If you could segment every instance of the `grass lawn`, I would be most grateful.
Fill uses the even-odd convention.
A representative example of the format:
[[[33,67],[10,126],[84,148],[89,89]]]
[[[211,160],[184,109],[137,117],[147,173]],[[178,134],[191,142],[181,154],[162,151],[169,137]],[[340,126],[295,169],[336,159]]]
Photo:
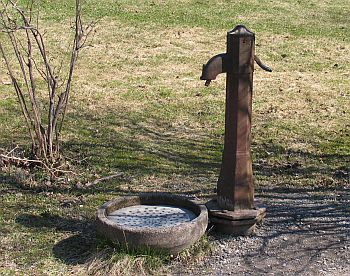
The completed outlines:
[[[117,196],[146,191],[163,191],[192,195],[204,200],[213,194],[220,167],[224,127],[225,76],[221,74],[207,89],[199,78],[202,66],[211,56],[225,51],[226,32],[238,24],[244,24],[256,33],[256,53],[275,71],[268,73],[256,68],[254,76],[252,143],[255,183],[258,195],[260,187],[304,187],[341,189],[349,184],[350,138],[349,98],[350,94],[350,1],[291,1],[209,1],[169,0],[139,1],[93,0],[86,3],[85,16],[87,21],[98,20],[96,31],[90,42],[92,46],[81,51],[77,66],[63,138],[65,155],[79,175],[73,176],[69,187],[52,186],[50,190],[31,180],[31,176],[22,170],[3,168],[0,175],[0,274],[50,274],[54,275],[122,273],[124,268],[131,273],[166,262],[162,256],[144,257],[138,255],[120,253],[96,239],[93,224],[96,209],[107,200]],[[20,149],[27,149],[29,141],[13,89],[9,82],[4,65],[0,62],[0,148],[8,151],[18,145]],[[53,56],[67,47],[66,27],[73,14],[74,0],[45,0],[40,4],[41,26],[46,30],[49,47]],[[79,188],[89,181],[121,171],[123,176],[86,188]],[[44,176],[37,176],[44,183],[48,182]]]

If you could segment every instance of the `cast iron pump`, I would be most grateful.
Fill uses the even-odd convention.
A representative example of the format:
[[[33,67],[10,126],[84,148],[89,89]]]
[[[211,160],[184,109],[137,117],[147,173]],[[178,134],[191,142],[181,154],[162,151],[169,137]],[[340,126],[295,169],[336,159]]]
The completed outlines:
[[[225,136],[224,141],[224,148],[221,169],[217,185],[217,198],[207,202],[210,218],[218,230],[224,232],[244,235],[249,234],[254,230],[256,222],[259,222],[265,216],[266,208],[261,207],[254,205],[254,193],[251,150],[251,132],[252,98],[254,60],[264,70],[271,72],[272,70],[261,62],[259,58],[255,55],[255,34],[242,25],[238,25],[232,30],[227,33],[227,52],[213,57],[203,67],[202,75],[200,79],[205,81],[206,86],[221,73],[227,73],[226,84]]]

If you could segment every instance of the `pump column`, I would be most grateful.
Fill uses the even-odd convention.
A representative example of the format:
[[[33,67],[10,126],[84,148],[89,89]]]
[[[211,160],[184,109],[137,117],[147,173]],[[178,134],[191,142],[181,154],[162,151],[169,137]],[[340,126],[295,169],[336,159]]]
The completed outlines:
[[[250,146],[251,142],[252,95],[254,63],[255,39],[255,35],[244,26],[238,25],[231,31],[227,33],[227,50],[225,64],[227,74],[226,85],[225,135],[222,163],[219,179],[217,185],[217,198],[210,201],[206,204],[210,215],[210,219],[219,231],[232,234],[243,235],[248,235],[253,231],[257,222],[261,221],[267,209],[254,206],[254,193],[251,152]]]

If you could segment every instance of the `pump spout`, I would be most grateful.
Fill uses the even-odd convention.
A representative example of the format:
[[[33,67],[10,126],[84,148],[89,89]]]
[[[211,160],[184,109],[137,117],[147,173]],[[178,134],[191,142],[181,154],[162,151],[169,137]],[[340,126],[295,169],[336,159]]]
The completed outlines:
[[[210,84],[211,80],[215,80],[218,74],[227,72],[227,55],[226,53],[222,53],[215,56],[210,59],[207,63],[208,64],[203,65],[202,74],[200,78],[202,80],[206,80],[205,86],[206,85],[207,86]]]

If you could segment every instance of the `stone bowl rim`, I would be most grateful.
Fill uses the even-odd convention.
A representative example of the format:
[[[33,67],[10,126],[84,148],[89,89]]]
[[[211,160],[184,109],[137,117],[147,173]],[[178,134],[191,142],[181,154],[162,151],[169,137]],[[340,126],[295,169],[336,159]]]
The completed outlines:
[[[185,229],[191,227],[199,221],[204,220],[208,218],[208,212],[206,207],[204,203],[199,203],[185,196],[178,195],[165,193],[142,193],[142,194],[126,196],[119,197],[106,202],[97,210],[97,219],[111,227],[115,228],[116,230],[136,233],[155,234],[159,233],[160,234],[166,232],[179,231],[179,228]],[[148,197],[150,204],[158,205],[156,204],[185,208],[194,213],[196,217],[190,221],[181,223],[177,225],[164,227],[150,228],[144,228],[125,226],[120,225],[107,218],[108,214],[116,210],[127,207],[142,204],[146,199],[146,202]],[[138,204],[122,205],[124,201],[141,200]],[[171,200],[166,203],[157,203],[160,201],[159,198]],[[117,207],[118,204],[121,204],[121,206]],[[184,205],[177,203],[185,203]]]

